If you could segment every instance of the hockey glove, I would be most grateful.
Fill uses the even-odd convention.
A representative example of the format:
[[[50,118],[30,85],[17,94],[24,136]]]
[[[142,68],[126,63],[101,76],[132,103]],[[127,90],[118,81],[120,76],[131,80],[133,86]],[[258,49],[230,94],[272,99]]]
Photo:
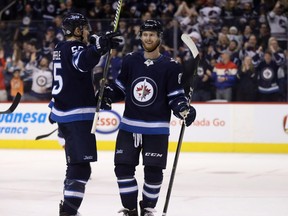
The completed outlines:
[[[112,101],[107,95],[107,91],[111,91],[111,87],[110,89],[109,86],[105,86],[104,89],[104,91],[101,103],[100,109],[105,110],[111,110]],[[95,98],[96,96],[96,103],[98,103],[99,97],[100,90],[99,92],[99,89],[96,93]]]
[[[178,118],[184,120],[184,123],[187,127],[191,125],[194,121],[196,117],[196,111],[194,107],[184,102],[180,102],[177,107],[173,110],[173,114]]]
[[[100,36],[95,34],[91,35],[89,40],[90,44],[95,45],[96,48],[98,52],[102,55],[103,55],[109,51],[109,49],[115,49],[120,45],[121,39],[116,37],[120,36],[120,32],[108,32],[104,35],[100,35]]]
[[[52,121],[51,114],[51,112],[48,117],[49,122],[52,124],[56,123],[53,119]]]

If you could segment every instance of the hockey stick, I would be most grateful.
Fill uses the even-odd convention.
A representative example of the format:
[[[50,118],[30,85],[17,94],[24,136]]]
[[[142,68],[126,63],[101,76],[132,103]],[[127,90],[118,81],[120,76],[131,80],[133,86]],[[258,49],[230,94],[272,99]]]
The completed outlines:
[[[100,109],[102,101],[102,99],[104,91],[105,84],[107,80],[108,70],[111,59],[111,57],[112,49],[110,49],[107,56],[103,72],[103,77],[100,84],[100,87],[98,99],[96,107],[96,111],[94,115],[93,124],[91,129],[91,133],[94,134],[96,133],[97,121],[98,123]],[[122,0],[118,0],[117,5],[116,12],[113,24],[113,32],[116,32],[118,26],[120,15],[122,4]]]
[[[51,132],[47,134],[40,135],[35,138],[35,140],[39,140],[47,137],[51,135],[59,129],[57,128],[55,129]]]
[[[17,107],[21,99],[21,95],[18,91],[11,105],[8,109],[4,111],[0,111],[0,114],[9,114],[13,112]]]
[[[171,174],[169,182],[168,189],[165,202],[162,216],[166,216],[167,211],[171,194],[173,184],[175,176],[180,152],[182,144],[182,142],[185,130],[185,125],[183,121],[182,124],[175,155]],[[195,44],[188,34],[182,34],[181,37],[182,41],[186,44],[191,52],[196,64],[198,67],[199,57],[199,52]],[[192,82],[190,84],[189,98],[189,102],[191,100],[194,88],[194,76],[196,75],[197,71],[197,66],[196,68],[193,73],[194,74],[188,74],[189,76],[189,82],[192,78]]]

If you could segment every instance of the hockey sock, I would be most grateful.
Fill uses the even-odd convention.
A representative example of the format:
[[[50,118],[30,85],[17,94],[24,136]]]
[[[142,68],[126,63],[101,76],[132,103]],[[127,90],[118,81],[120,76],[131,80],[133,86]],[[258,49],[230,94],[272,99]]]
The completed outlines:
[[[76,215],[79,208],[83,199],[85,191],[85,186],[87,182],[86,181],[78,180],[74,180],[66,179],[64,183],[65,184],[64,189],[64,196],[63,211],[70,214],[71,215]]]
[[[126,209],[132,210],[137,208],[137,207],[138,187],[136,179],[133,177],[129,177],[131,178],[118,178],[117,181],[119,189],[121,199],[123,207],[128,208]]]
[[[142,205],[145,209],[146,207],[153,208],[155,207],[158,200],[159,195],[162,183],[150,183],[146,181],[145,181],[143,186],[142,199]]]
[[[148,208],[153,208],[156,206],[158,199],[162,183],[163,177],[163,175],[162,168],[153,166],[145,166],[144,169],[145,180],[144,182],[142,196],[142,204],[143,208],[150,207]]]

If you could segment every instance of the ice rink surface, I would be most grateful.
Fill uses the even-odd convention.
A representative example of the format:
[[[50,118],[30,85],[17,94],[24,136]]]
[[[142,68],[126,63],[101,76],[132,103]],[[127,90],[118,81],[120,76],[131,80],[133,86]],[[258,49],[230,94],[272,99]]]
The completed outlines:
[[[276,154],[258,154],[206,153],[181,153],[176,174],[169,206],[166,216],[288,216],[288,155]],[[63,182],[65,170],[64,150],[6,150],[0,149],[0,216],[58,216],[58,203],[62,197]],[[92,164],[92,177],[86,188],[86,194],[80,212],[82,216],[98,216],[103,215],[107,216],[122,215],[117,212],[121,207],[116,180],[113,170],[113,153],[102,151],[98,153],[99,161]],[[164,180],[158,204],[156,216],[162,215],[166,194],[175,153],[170,153],[168,166],[164,174]],[[137,173],[139,188],[142,189],[143,179],[142,166],[138,166]]]

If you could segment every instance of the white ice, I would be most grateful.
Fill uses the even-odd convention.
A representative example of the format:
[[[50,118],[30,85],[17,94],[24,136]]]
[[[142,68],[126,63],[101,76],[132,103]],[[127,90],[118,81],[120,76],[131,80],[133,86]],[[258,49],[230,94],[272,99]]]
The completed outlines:
[[[288,216],[288,155],[283,154],[263,154],[201,153],[181,153],[174,182],[167,216]],[[60,150],[6,150],[0,149],[0,216],[58,216],[58,203],[62,198],[63,181],[65,170],[64,152]],[[87,184],[85,197],[80,210],[82,216],[98,216],[103,215],[107,216],[122,215],[116,213],[121,207],[116,180],[113,170],[113,152],[100,151],[99,156],[99,161],[92,164],[92,178]],[[162,215],[165,199],[175,153],[170,153],[167,168],[164,174],[164,180],[158,204],[156,216]],[[138,166],[137,173],[138,183],[141,190],[143,181],[142,166]]]

